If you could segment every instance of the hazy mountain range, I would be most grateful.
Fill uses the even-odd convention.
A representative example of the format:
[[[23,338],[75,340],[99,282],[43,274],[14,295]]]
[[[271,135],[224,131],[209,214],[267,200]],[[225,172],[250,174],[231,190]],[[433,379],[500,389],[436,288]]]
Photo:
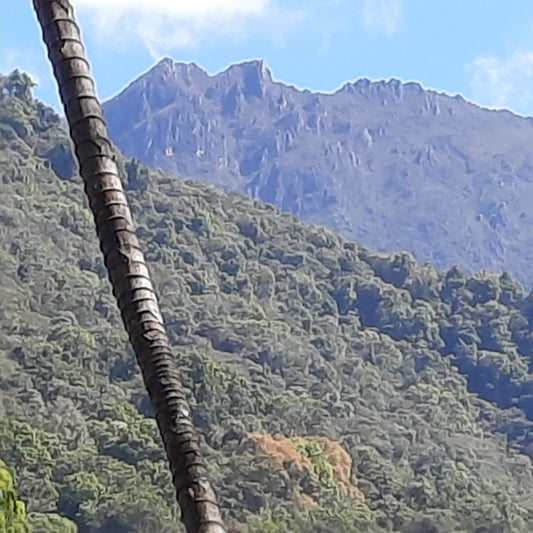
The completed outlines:
[[[304,220],[326,224],[350,238],[380,250],[410,250],[419,261],[428,261],[443,269],[457,264],[469,270],[488,269],[510,272],[529,285],[533,280],[533,214],[529,205],[533,194],[533,121],[508,112],[483,109],[462,99],[424,89],[418,84],[395,80],[374,82],[364,79],[346,84],[333,94],[321,94],[299,89],[274,81],[263,61],[252,61],[234,65],[212,77],[198,66],[165,59],[104,105],[112,138],[127,155],[138,157],[146,163],[246,194],[297,214]]]

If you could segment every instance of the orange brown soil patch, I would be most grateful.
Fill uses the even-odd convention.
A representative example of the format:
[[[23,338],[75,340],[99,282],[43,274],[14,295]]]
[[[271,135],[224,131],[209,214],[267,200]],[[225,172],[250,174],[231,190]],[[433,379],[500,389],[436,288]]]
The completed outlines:
[[[252,440],[271,456],[276,463],[282,466],[287,462],[294,464],[299,468],[307,470],[314,474],[313,464],[310,458],[298,449],[298,442],[310,442],[317,443],[323,451],[333,470],[333,477],[341,492],[356,500],[365,501],[365,496],[351,481],[352,458],[339,442],[323,437],[310,437],[288,438],[278,434],[274,436],[260,432],[254,432],[248,435]]]

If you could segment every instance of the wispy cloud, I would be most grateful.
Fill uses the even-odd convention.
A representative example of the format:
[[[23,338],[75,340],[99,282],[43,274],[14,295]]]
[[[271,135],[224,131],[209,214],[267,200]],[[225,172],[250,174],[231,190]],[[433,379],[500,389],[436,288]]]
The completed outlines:
[[[364,24],[368,30],[379,32],[391,35],[397,32],[402,18],[402,6],[400,0],[364,0],[363,5],[363,12]]]
[[[531,88],[533,84],[533,51],[519,51],[505,58],[501,58],[491,55],[478,56],[474,60],[467,64],[467,70],[471,77],[471,84],[474,100],[484,106],[500,108],[509,108],[517,113],[533,115],[533,92]]]
[[[301,16],[301,10],[283,8],[273,0],[152,0],[78,0],[77,9],[81,15],[87,16],[100,33],[103,39],[111,40],[114,46],[120,40],[124,46],[133,39],[140,39],[154,57],[158,57],[176,48],[193,47],[211,42],[216,38],[239,39],[258,31],[272,31],[273,35],[279,38],[280,34]]]

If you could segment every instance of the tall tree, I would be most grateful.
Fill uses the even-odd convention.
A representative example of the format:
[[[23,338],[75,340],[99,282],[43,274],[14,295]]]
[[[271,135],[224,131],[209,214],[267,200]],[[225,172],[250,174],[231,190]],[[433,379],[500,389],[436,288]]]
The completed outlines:
[[[135,233],[131,215],[119,175],[101,106],[98,100],[71,3],[67,0],[32,0],[39,21],[58,85],[85,188],[95,220],[97,232],[108,273],[129,338],[135,352],[154,411],[167,455],[178,502],[181,508],[183,522],[188,533],[225,533],[215,494],[208,479],[206,466],[200,454],[198,439],[191,419],[191,412],[182,387],[145,259]]]

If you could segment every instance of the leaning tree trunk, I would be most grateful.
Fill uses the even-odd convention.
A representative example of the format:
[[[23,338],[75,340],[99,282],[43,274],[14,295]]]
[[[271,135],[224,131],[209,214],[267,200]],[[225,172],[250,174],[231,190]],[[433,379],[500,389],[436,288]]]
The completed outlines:
[[[43,37],[58,85],[85,188],[94,216],[101,247],[111,283],[153,407],[166,452],[184,524],[188,533],[225,533],[215,495],[207,476],[207,470],[200,453],[198,440],[191,419],[191,413],[181,384],[149,273],[134,228],[131,215],[118,173],[101,106],[98,100],[72,7],[68,0],[32,0],[43,32]]]

